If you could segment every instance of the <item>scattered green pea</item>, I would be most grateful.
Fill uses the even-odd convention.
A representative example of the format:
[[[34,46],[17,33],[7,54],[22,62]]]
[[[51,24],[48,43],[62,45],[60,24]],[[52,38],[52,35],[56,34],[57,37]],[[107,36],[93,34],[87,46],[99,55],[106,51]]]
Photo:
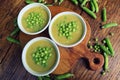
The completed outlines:
[[[92,17],[95,19],[97,18],[97,17],[94,12],[93,12],[89,9],[86,7],[82,7],[82,9]]]
[[[118,26],[118,24],[113,22],[114,23],[108,23],[103,25],[102,28],[110,28],[111,27]]]

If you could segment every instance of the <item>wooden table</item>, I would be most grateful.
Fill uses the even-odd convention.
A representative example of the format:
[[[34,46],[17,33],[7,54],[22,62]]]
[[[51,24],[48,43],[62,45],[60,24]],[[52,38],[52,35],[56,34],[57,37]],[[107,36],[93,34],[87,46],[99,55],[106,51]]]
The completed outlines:
[[[70,80],[120,80],[120,26],[107,29],[100,29],[100,26],[102,22],[101,19],[101,11],[104,6],[106,6],[107,10],[107,22],[118,22],[116,23],[120,24],[120,0],[98,0],[99,4],[100,11],[97,14],[97,19],[94,19],[92,18],[81,9],[80,7],[76,6],[69,1],[70,0],[65,0],[60,6],[68,8],[77,12],[81,15],[88,21],[90,25],[92,30],[92,34],[91,39],[95,38],[93,37],[98,37],[100,41],[101,40],[107,36],[111,31],[112,33],[113,31],[114,35],[113,37],[110,37],[113,47],[115,51],[115,56],[113,57],[109,57],[109,72],[105,75],[103,76],[99,73],[103,70],[102,69],[95,71],[90,70],[88,67],[86,60],[82,59],[80,59],[77,63],[77,65],[70,71],[75,74],[75,77]],[[36,80],[37,78],[29,74],[24,68],[22,64],[21,57],[22,48],[18,45],[10,43],[6,40],[6,37],[12,32],[14,28],[13,21],[17,16],[20,10],[26,5],[24,1],[25,0],[0,0],[0,80]],[[15,36],[16,39],[18,39],[18,36]],[[52,0],[48,0],[51,1],[52,3]]]

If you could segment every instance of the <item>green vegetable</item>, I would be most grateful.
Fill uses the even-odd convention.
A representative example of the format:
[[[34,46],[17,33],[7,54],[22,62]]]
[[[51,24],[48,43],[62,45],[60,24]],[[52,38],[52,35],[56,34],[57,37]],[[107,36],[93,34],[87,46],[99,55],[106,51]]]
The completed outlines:
[[[17,40],[9,36],[6,38],[9,42],[10,42],[18,44],[19,44],[21,43]]]
[[[111,55],[109,50],[103,45],[99,45],[103,52],[104,52],[109,55]]]
[[[85,0],[79,0],[80,4],[81,3]]]
[[[89,9],[86,7],[82,7],[82,9],[92,17],[95,19],[97,18],[94,12],[93,12]]]
[[[98,4],[96,0],[92,0],[95,8],[95,11],[98,12],[99,10]]]
[[[34,53],[32,55],[33,59],[35,63],[44,67],[47,65],[48,60],[52,55],[51,50],[52,52],[52,48],[46,47],[38,47]]]
[[[59,6],[63,1],[65,0],[59,0]]]
[[[76,31],[77,27],[77,23],[74,21],[72,21],[67,23],[63,22],[58,25],[59,27],[58,32],[59,32],[58,34],[61,38],[63,36],[67,38],[67,39],[71,39],[71,37],[72,33]]]
[[[81,5],[81,6],[85,6],[88,1],[89,0],[83,0],[82,4]]]
[[[72,2],[76,5],[78,5],[78,1],[76,0],[71,0],[71,2]]]
[[[105,39],[107,46],[111,53],[111,56],[114,56],[114,51],[111,43],[109,38],[105,38]]]
[[[75,75],[70,73],[66,73],[64,74],[60,74],[62,75],[55,76],[55,80],[61,80],[69,78],[74,76]]]
[[[13,36],[19,32],[20,30],[17,26],[14,31],[9,35],[12,36]]]
[[[105,52],[103,55],[104,55],[104,71],[107,71],[108,69],[108,56]]]
[[[34,3],[34,1],[30,0],[26,0],[24,1],[28,4]]]
[[[106,9],[107,8],[103,8],[102,13],[102,21],[105,22],[107,20]]]
[[[108,23],[103,25],[102,28],[110,28],[111,27],[118,26],[118,24],[113,22],[114,23]]]
[[[48,75],[46,76],[44,76],[38,77],[38,80],[51,80],[50,76]]]
[[[92,0],[90,0],[90,5],[92,12],[95,12],[95,8]]]
[[[17,22],[17,18],[15,18],[13,22],[14,22],[14,25],[15,27],[18,26]]]

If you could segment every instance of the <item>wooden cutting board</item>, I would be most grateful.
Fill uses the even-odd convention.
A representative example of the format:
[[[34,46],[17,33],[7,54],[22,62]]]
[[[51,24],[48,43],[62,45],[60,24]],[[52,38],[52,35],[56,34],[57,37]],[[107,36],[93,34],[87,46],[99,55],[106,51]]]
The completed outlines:
[[[87,47],[87,44],[90,38],[91,34],[91,29],[89,24],[86,20],[87,28],[87,33],[85,39],[78,45],[74,47],[70,48],[66,48],[58,46],[60,51],[60,62],[57,68],[53,73],[54,74],[62,74],[67,72],[70,71],[74,64],[75,66],[76,62],[76,61],[83,57],[84,58],[86,58],[88,60],[90,68],[93,70],[95,70],[99,69],[103,66],[104,60],[103,56],[101,54],[97,53],[91,53]],[[48,33],[48,29],[42,33],[38,35],[33,35],[35,36],[28,35],[21,32],[20,31],[19,38],[23,48],[27,42],[32,39],[39,36],[39,37],[42,36],[50,38]],[[49,9],[51,10],[52,16],[53,17],[57,14],[61,12],[68,11],[73,11],[71,10],[66,8],[55,6],[50,6]]]

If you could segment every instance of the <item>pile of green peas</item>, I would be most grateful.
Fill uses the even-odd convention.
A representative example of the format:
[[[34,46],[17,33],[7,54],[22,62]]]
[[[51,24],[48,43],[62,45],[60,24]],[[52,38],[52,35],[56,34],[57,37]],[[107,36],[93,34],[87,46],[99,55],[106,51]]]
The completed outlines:
[[[34,27],[43,25],[44,21],[44,19],[43,19],[41,14],[36,12],[31,12],[27,15],[29,16],[26,18],[27,26],[29,28],[34,28]]]
[[[38,65],[40,65],[44,67],[48,64],[47,63],[48,59],[52,56],[52,48],[50,47],[38,47],[34,53],[32,55],[34,62]]]
[[[75,32],[77,29],[77,23],[74,21],[73,21],[66,23],[64,22],[60,23],[58,31],[59,33],[58,34],[59,36],[63,36],[67,38],[68,39],[72,39],[72,36],[71,36],[73,32]]]

